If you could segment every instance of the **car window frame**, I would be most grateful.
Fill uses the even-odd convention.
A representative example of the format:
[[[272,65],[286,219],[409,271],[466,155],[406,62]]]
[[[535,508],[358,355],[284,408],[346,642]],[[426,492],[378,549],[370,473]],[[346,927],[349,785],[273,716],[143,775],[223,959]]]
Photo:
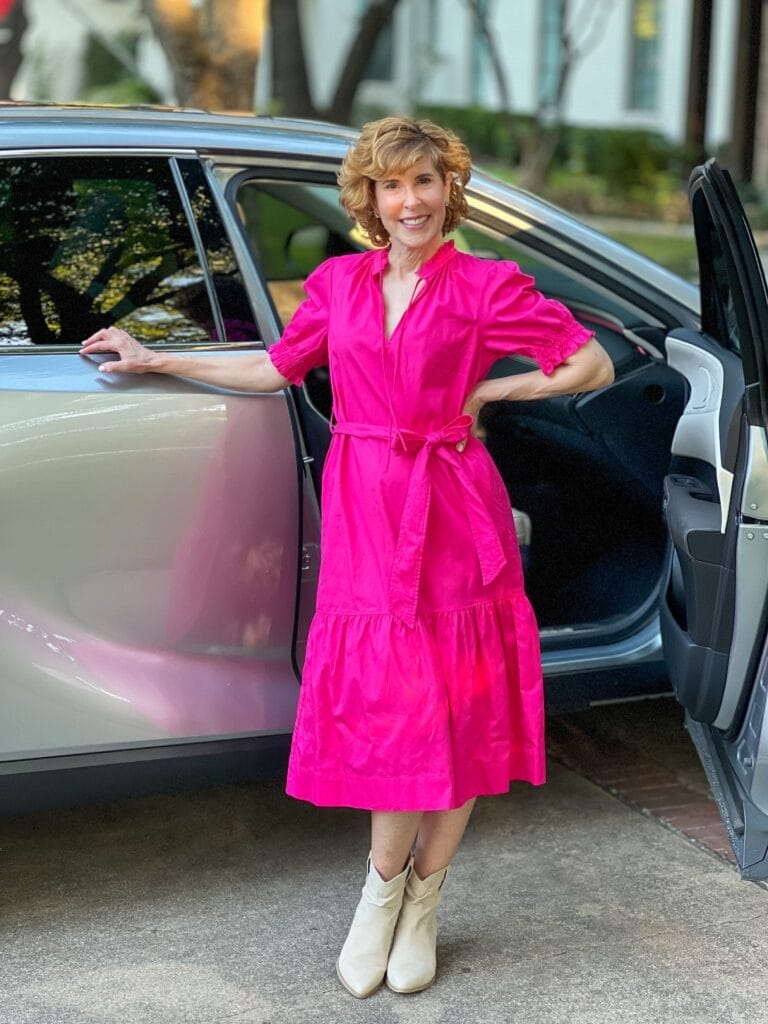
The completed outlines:
[[[217,182],[208,172],[199,152],[193,149],[170,147],[157,148],[145,147],[85,147],[50,148],[46,147],[0,149],[0,160],[77,158],[112,159],[122,157],[130,159],[154,159],[167,163],[203,274],[206,291],[219,338],[225,338],[221,309],[215,291],[211,269],[181,170],[178,164],[179,160],[194,161],[201,165],[204,176],[218,213],[222,214],[222,205],[217,194]],[[263,350],[265,346],[261,321],[257,318],[260,337],[249,342],[228,342],[224,340],[147,342],[147,348],[165,351],[232,350],[239,348]],[[0,346],[0,357],[11,355],[29,357],[39,354],[62,355],[79,351],[79,344],[58,343],[45,345]],[[233,249],[238,268],[243,270],[243,261],[232,241],[232,231],[223,219],[222,224],[225,235]]]

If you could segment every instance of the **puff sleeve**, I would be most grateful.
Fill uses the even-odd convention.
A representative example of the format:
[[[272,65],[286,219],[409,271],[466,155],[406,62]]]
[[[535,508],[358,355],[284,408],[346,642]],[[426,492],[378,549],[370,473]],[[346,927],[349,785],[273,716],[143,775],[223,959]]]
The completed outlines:
[[[315,269],[304,282],[304,288],[307,298],[301,303],[285,328],[281,338],[267,351],[274,366],[291,384],[300,385],[309,369],[328,364],[328,327],[331,293],[332,260],[327,260]]]
[[[591,338],[594,334],[577,322],[569,310],[556,300],[548,299],[534,287],[534,279],[520,270],[516,263],[504,261],[492,265],[492,271],[481,296],[481,337],[488,357],[493,360],[510,355],[520,355],[532,358],[546,375],[550,375],[556,367]]]

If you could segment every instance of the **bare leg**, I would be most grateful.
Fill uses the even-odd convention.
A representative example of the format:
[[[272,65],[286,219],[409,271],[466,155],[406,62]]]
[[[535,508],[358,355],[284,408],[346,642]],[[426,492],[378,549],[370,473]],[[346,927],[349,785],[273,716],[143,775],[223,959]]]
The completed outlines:
[[[395,813],[371,811],[371,846],[373,863],[381,878],[386,881],[392,879],[402,872],[409,858],[412,846],[423,817],[421,812],[399,812]]]
[[[459,808],[448,811],[423,812],[416,841],[414,868],[418,877],[424,879],[448,866],[459,846],[475,803],[474,798]]]

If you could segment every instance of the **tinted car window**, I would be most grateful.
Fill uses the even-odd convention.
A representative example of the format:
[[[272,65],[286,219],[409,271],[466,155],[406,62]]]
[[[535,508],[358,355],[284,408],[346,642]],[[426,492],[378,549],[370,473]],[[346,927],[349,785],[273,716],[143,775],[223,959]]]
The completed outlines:
[[[215,305],[222,319],[211,326],[211,340],[225,340],[229,342],[239,342],[257,339],[259,335],[254,314],[231,246],[227,237],[212,194],[199,161],[192,159],[182,159],[177,162],[199,235],[202,249],[205,253],[208,272],[208,285],[215,293]],[[202,323],[209,308],[208,297],[201,287],[195,304],[189,303],[190,311],[196,310],[196,319]]]
[[[713,220],[703,193],[699,191],[693,195],[693,210],[703,275],[701,280],[702,302],[702,326],[704,331],[720,341],[722,345],[741,356],[741,341],[736,299],[742,286],[723,245],[719,232]]]
[[[330,186],[284,182],[244,180],[237,189],[237,208],[251,249],[267,282],[273,302],[283,323],[287,322],[304,297],[302,282],[316,266],[329,257],[357,251],[367,247],[362,237],[339,205],[337,188]]]
[[[122,158],[66,158],[9,159],[0,161],[0,346],[76,344],[102,326],[118,325],[145,342],[198,342],[210,339],[213,320],[202,270],[169,163],[165,160]]]

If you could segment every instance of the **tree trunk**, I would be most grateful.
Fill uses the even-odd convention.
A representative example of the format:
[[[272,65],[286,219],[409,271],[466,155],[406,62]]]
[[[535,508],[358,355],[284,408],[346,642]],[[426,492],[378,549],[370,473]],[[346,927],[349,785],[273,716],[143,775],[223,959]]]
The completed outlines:
[[[532,134],[524,141],[521,165],[521,182],[523,187],[536,191],[543,186],[552,163],[563,131],[563,115],[568,87],[574,68],[596,45],[604,31],[609,10],[613,4],[613,0],[603,0],[599,2],[585,0],[578,12],[579,17],[571,17],[571,0],[559,0],[558,20],[559,28],[560,61],[556,89],[551,106],[547,108],[540,102],[535,112]],[[577,26],[581,31],[581,40],[576,39]]]
[[[271,0],[270,12],[272,33],[275,92],[280,102],[280,111],[284,116],[307,117],[320,117],[335,123],[348,124],[351,119],[354,100],[381,32],[390,22],[399,0],[371,0],[359,23],[357,32],[348,49],[331,103],[327,108],[319,108],[312,99],[303,41],[299,0]]]
[[[567,87],[576,56],[572,38],[568,27],[569,11],[569,0],[560,0],[558,17],[559,31],[560,56],[557,83],[551,109],[546,109],[540,101],[535,114],[531,134],[524,139],[521,166],[521,183],[523,187],[532,191],[539,191],[544,185],[562,134],[562,116]]]
[[[502,113],[507,115],[511,113],[512,107],[512,96],[508,78],[497,42],[489,22],[487,9],[480,4],[478,0],[466,0],[474,21],[477,30],[485,41],[486,47],[496,83]]]
[[[143,0],[144,9],[168,60],[173,75],[177,101],[182,105],[220,110],[252,111],[255,73],[261,51],[266,21],[266,0],[203,0],[197,8],[188,0]]]
[[[317,111],[312,101],[303,40],[302,25],[298,0],[270,0],[270,16],[272,35],[273,89],[275,96],[280,102],[280,114],[295,117],[317,117]]]
[[[705,145],[711,40],[712,32],[713,0],[699,0],[692,6],[691,35],[691,47],[689,69],[685,141],[691,152],[691,158],[700,164],[706,157]]]
[[[356,94],[364,76],[377,41],[382,31],[391,21],[399,0],[372,0],[360,21],[357,33],[350,46],[331,104],[322,114],[333,123],[345,124],[349,123]]]
[[[760,47],[763,12],[763,0],[740,0],[737,48],[735,67],[735,85],[732,110],[732,136],[729,148],[729,169],[737,181],[747,182],[752,180],[753,172],[760,57]]]
[[[0,43],[0,100],[7,100],[11,98],[11,90],[14,80],[22,62],[21,41],[28,24],[26,16],[24,0],[17,0],[6,11],[0,20],[0,27],[7,33]]]

